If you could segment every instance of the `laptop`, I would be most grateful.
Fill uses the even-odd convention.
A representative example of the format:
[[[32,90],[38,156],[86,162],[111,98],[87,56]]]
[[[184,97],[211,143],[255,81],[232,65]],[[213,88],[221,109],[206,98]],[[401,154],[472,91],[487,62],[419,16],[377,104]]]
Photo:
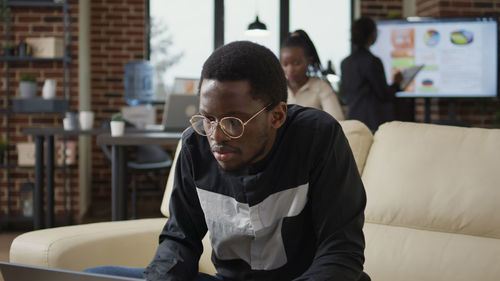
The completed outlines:
[[[27,265],[4,262],[0,262],[0,272],[3,277],[4,281],[135,281],[140,280],[144,281],[144,279],[139,279],[115,276],[95,274],[53,268],[49,268]]]
[[[192,116],[198,113],[199,107],[199,99],[198,95],[194,94],[170,94],[165,104],[161,129],[168,132],[182,132],[191,125],[189,121]]]
[[[174,93],[183,93],[194,94],[197,92],[197,88],[199,84],[200,79],[191,78],[187,78],[177,77],[174,79],[174,83],[172,91]]]

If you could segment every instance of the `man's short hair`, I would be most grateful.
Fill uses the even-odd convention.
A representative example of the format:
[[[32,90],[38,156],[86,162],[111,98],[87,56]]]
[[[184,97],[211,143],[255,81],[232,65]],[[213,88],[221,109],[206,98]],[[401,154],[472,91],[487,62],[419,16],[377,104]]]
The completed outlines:
[[[287,87],[285,74],[278,59],[270,50],[263,46],[247,41],[236,41],[220,47],[214,51],[204,63],[200,81],[204,79],[212,79],[220,81],[233,81],[244,80],[249,81],[252,98],[261,100],[270,105],[268,109],[272,108],[282,101],[286,103],[287,99]]]

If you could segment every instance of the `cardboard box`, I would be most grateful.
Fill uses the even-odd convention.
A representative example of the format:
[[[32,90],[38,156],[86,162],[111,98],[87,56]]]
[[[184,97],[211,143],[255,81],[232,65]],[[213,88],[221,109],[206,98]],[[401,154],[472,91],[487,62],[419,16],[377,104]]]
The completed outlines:
[[[142,105],[138,106],[134,106],[122,107],[121,110],[122,115],[125,120],[133,124],[138,128],[144,128],[148,125],[155,124],[156,122],[156,109],[150,105]]]
[[[38,38],[28,37],[25,42],[32,48],[32,52],[33,57],[44,58],[56,58],[63,57],[64,54],[63,49],[63,42],[62,38],[50,37],[46,37]]]
[[[18,155],[18,165],[21,166],[34,166],[35,164],[35,144],[33,143],[26,142],[16,143]]]

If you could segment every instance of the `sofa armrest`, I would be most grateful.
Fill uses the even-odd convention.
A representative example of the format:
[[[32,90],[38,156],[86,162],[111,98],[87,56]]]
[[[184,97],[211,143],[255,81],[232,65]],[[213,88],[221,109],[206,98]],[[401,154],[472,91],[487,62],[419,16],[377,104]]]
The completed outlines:
[[[152,259],[158,244],[158,237],[167,218],[157,218],[112,222],[108,222],[69,226],[33,231],[25,233],[15,238],[10,248],[10,262],[80,271],[89,267],[105,265],[138,266],[146,266]]]

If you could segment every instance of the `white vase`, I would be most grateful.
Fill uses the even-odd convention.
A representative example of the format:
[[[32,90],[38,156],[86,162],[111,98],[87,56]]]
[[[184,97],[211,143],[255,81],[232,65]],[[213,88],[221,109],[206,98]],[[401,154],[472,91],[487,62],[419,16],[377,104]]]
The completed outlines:
[[[42,97],[45,99],[52,99],[56,97],[56,80],[52,79],[46,79],[43,86],[42,91]]]
[[[112,121],[110,122],[111,132],[111,136],[122,136],[124,133],[125,126],[125,122],[121,121]]]

